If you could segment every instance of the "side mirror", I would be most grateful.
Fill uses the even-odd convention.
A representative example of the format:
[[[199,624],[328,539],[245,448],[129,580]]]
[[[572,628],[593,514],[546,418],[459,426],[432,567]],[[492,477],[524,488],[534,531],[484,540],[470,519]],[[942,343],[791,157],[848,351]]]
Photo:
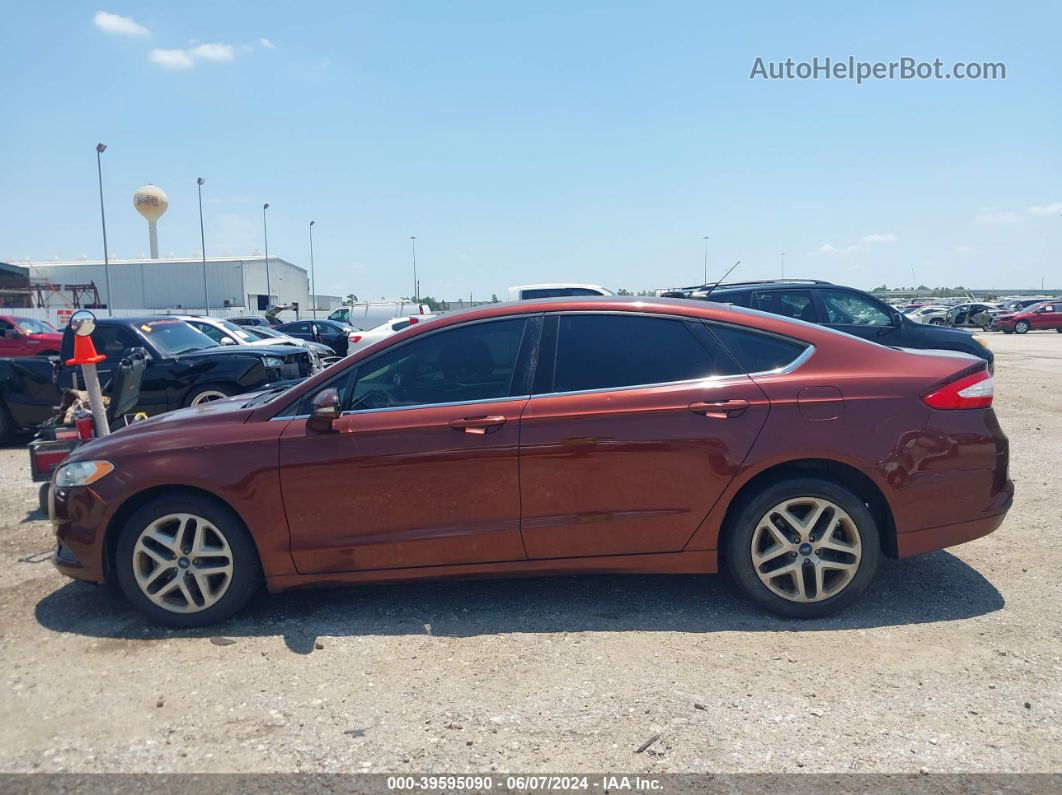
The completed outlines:
[[[226,336],[221,338],[220,345],[233,345],[238,344],[230,337]]]
[[[327,388],[318,393],[311,402],[311,414],[307,421],[307,428],[319,433],[332,432],[334,421],[340,417],[340,401],[338,391],[334,388]]]

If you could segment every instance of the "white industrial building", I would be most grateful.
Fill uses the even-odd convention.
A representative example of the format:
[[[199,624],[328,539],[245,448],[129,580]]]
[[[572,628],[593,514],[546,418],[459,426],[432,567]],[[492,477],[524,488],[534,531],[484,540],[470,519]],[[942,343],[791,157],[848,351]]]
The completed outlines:
[[[241,307],[255,314],[274,304],[298,303],[301,308],[310,308],[309,276],[306,270],[281,258],[270,256],[267,262],[263,255],[240,257],[207,257],[205,264],[201,258],[176,258],[112,260],[107,267],[102,260],[22,263],[30,269],[30,282],[49,284],[61,291],[56,293],[43,292],[47,306],[69,305],[69,294],[61,289],[66,285],[95,283],[101,303],[115,309],[173,309],[202,310],[206,308]],[[110,289],[108,293],[108,270]]]

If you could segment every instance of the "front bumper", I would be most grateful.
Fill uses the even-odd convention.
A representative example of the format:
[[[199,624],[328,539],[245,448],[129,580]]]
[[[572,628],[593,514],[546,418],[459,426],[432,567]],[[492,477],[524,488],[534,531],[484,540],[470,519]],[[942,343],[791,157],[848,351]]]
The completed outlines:
[[[57,540],[57,545],[52,557],[53,564],[62,573],[71,578],[99,583],[105,580],[103,548],[105,529],[109,520],[107,505],[91,487],[81,487],[50,490],[49,514]]]

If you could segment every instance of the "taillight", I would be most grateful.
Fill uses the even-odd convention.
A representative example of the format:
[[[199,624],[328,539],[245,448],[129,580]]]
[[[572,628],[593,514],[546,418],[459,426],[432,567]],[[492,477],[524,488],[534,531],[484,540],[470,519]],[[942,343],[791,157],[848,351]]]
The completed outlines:
[[[993,404],[994,384],[992,376],[984,369],[952,382],[923,396],[923,401],[932,408],[940,410],[989,408]]]
[[[356,344],[360,342],[362,338],[362,335],[357,335],[351,334],[348,339],[351,344]]]

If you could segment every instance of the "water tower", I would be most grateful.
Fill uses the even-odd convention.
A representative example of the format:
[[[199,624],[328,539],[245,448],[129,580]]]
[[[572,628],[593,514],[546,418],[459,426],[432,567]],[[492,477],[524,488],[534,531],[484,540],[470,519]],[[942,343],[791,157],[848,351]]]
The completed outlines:
[[[135,209],[148,220],[149,231],[150,255],[152,259],[158,259],[157,220],[168,210],[168,197],[162,189],[152,184],[148,184],[136,190],[133,199]]]

